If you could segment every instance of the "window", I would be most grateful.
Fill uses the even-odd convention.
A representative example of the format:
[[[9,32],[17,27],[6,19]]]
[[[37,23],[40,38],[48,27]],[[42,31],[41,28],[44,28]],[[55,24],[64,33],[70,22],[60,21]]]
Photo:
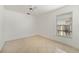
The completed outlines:
[[[58,15],[57,18],[57,36],[70,37],[71,37],[72,33],[72,13],[65,13],[67,14]]]

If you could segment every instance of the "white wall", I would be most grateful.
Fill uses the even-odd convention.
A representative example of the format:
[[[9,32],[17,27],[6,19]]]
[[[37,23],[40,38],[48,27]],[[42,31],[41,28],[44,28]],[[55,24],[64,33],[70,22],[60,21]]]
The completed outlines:
[[[39,20],[37,20],[38,23],[38,27],[37,25],[38,30],[37,28],[39,34],[50,38],[53,39],[54,39],[63,43],[70,45],[74,47],[79,48],[79,36],[78,38],[79,34],[78,31],[79,33],[79,8],[78,10],[79,6],[65,6],[65,7],[58,9],[54,11],[52,11],[48,13],[46,13],[42,15],[39,15],[35,18]],[[73,25],[72,23],[73,27],[72,31],[73,29],[72,38],[68,38],[60,37],[56,36],[56,15],[59,15],[65,13],[69,13],[67,12],[72,12],[73,14]]]
[[[13,11],[5,9],[4,14],[4,19],[3,24],[4,22],[3,26],[4,30],[3,29],[4,33],[4,37],[5,41],[10,40],[16,39],[29,36],[34,35],[35,35],[35,27],[36,23],[35,25],[35,19],[31,16],[23,14]]]
[[[3,12],[4,8],[1,4],[0,7],[0,50],[1,48],[2,47],[4,43],[3,34]]]
[[[43,15],[39,15],[36,17],[37,21],[37,33],[44,36],[49,37],[53,37],[54,39],[55,33],[56,29],[55,31],[56,24],[55,26],[56,23],[54,22],[56,22],[54,18],[55,18],[53,14],[52,15],[49,13],[47,13]]]

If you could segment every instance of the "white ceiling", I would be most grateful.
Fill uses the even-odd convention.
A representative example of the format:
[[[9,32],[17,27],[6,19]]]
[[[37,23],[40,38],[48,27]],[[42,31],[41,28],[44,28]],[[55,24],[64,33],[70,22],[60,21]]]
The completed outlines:
[[[32,5],[34,6],[30,5],[5,5],[4,7],[7,9],[11,10],[22,13],[26,14],[28,12],[28,8],[31,7],[35,8],[33,9],[33,13],[32,14],[36,15],[45,13],[51,11],[52,11],[59,8],[65,6],[63,5]]]

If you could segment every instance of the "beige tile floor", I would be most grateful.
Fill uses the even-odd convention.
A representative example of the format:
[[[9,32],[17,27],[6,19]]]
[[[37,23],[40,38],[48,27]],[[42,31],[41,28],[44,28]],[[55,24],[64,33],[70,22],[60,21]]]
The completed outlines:
[[[60,43],[58,43],[54,41],[50,40],[40,36],[34,36],[32,37],[20,39],[9,41],[7,41],[3,47],[2,52],[3,53],[59,53],[70,52],[72,52],[70,53],[77,52],[78,54],[79,50],[76,49],[66,45],[64,45]]]

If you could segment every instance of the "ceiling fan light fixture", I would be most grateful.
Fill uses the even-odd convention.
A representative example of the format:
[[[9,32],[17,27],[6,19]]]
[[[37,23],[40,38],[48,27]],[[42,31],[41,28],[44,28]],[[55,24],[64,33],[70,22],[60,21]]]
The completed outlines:
[[[27,13],[25,14],[30,15],[31,15],[35,9],[37,7],[33,6],[35,7],[32,6],[28,8],[27,9]]]

